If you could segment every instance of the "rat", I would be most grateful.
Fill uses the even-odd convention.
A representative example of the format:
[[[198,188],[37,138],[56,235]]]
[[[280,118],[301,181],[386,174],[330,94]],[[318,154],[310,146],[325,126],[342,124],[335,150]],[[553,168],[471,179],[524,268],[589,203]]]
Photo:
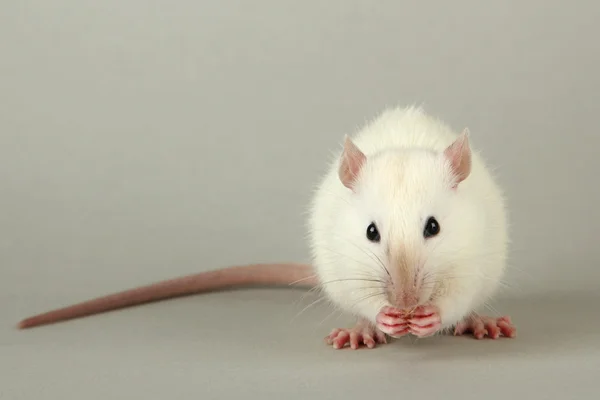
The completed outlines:
[[[351,136],[345,135],[342,147],[336,154],[318,185],[312,198],[307,226],[312,264],[288,263],[253,264],[229,267],[171,279],[97,298],[34,316],[21,321],[17,327],[24,329],[173,297],[234,287],[258,285],[299,285],[320,289],[330,304],[356,318],[355,327],[333,329],[324,340],[334,348],[373,348],[394,338],[410,335],[420,338],[451,332],[455,335],[471,334],[475,339],[515,337],[516,329],[509,316],[491,317],[477,312],[496,293],[505,272],[508,247],[508,225],[504,194],[481,155],[473,149],[468,128],[457,134],[447,124],[425,112],[421,106],[387,108]]]

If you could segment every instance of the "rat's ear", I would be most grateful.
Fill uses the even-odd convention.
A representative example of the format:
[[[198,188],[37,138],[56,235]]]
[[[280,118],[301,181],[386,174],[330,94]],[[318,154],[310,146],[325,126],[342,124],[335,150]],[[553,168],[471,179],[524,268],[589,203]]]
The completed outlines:
[[[362,151],[354,144],[350,138],[346,134],[345,138],[343,151],[338,172],[339,177],[344,186],[348,188],[353,189],[355,181],[360,171],[366,160],[366,157]]]
[[[469,143],[469,132],[467,128],[465,128],[458,138],[444,150],[444,154],[450,163],[452,171],[457,179],[457,184],[465,180],[469,175],[471,171],[471,151]]]

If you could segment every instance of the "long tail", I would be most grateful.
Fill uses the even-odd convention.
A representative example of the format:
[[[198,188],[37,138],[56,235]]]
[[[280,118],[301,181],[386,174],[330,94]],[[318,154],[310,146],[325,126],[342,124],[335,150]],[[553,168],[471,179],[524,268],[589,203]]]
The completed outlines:
[[[19,330],[91,315],[150,302],[192,294],[242,286],[287,285],[298,283],[299,286],[315,286],[317,282],[311,265],[288,263],[286,264],[256,264],[241,266],[235,266],[181,277],[127,290],[33,316],[23,320],[18,325]]]

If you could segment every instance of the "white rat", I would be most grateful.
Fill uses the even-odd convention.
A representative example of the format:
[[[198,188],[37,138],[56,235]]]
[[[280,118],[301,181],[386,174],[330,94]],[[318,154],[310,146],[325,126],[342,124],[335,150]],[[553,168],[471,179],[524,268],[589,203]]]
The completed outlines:
[[[495,293],[505,269],[508,237],[503,194],[481,158],[471,147],[467,130],[457,135],[444,123],[428,115],[419,107],[387,109],[352,138],[346,137],[343,149],[336,157],[315,193],[308,225],[314,266],[299,264],[258,264],[226,268],[183,277],[117,293],[42,314],[21,321],[19,328],[27,328],[162,299],[236,286],[290,284],[297,282],[320,287],[333,305],[356,316],[358,320],[356,327],[335,329],[326,338],[327,343],[336,348],[365,346],[369,348],[386,341],[386,335],[398,337],[410,334],[420,337],[427,337],[454,327],[454,334],[472,333],[475,338],[515,337],[516,330],[509,317],[486,317],[475,312]]]

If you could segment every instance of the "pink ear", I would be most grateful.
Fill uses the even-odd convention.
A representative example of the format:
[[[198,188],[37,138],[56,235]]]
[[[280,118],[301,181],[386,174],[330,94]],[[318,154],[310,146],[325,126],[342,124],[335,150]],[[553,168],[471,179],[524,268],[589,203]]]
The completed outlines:
[[[444,154],[449,161],[453,174],[457,177],[456,185],[466,179],[469,175],[471,171],[471,151],[468,138],[469,134],[469,130],[465,128],[463,131],[455,141],[445,149]]]
[[[340,179],[344,186],[348,188],[353,189],[355,181],[360,171],[366,160],[366,156],[362,152],[352,141],[347,135],[345,138],[344,147],[340,162],[338,173]]]

